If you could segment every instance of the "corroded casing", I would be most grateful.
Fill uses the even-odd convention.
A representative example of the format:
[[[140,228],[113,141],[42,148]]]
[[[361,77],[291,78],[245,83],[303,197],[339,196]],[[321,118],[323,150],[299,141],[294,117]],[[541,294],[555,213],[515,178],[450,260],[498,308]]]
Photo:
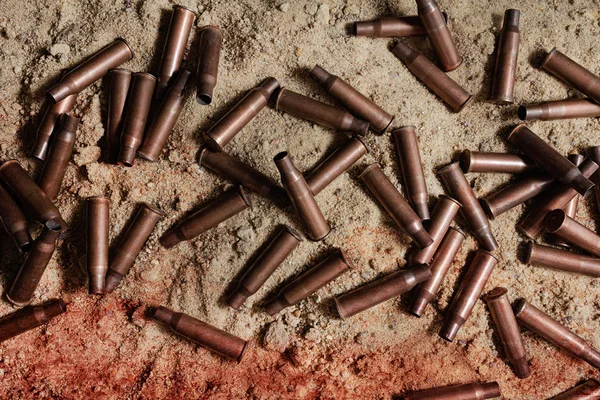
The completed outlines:
[[[281,289],[276,297],[270,301],[265,306],[265,310],[269,315],[273,316],[285,308],[296,304],[303,300],[347,271],[352,267],[345,253],[342,249],[338,250],[313,267],[303,273]]]
[[[551,400],[595,400],[600,399],[600,384],[597,380],[593,379],[589,379],[583,383],[572,388],[552,398]]]
[[[422,250],[433,243],[433,239],[424,227],[420,218],[410,206],[397,189],[382,171],[381,167],[377,162],[369,166],[361,173],[359,177],[365,184],[371,193],[384,208],[396,223],[400,227],[414,240],[417,246]]]
[[[563,209],[555,209],[547,214],[545,221],[545,230],[563,239],[569,243],[594,255],[600,256],[600,236],[572,218],[567,215]]]
[[[7,190],[0,183],[0,220],[9,234],[13,239],[17,247],[21,253],[28,252],[31,247],[32,239],[29,232],[25,215],[19,206]]]
[[[482,400],[495,398],[501,396],[501,392],[498,383],[494,382],[489,382],[487,383],[474,383],[444,387],[420,391],[412,394],[403,396],[403,400]]]
[[[519,106],[517,113],[520,120],[554,120],[591,117],[600,117],[600,105],[596,103],[593,100],[586,98],[576,99],[569,99],[545,102],[536,104],[524,105]]]
[[[516,76],[520,35],[519,29],[520,11],[515,9],[509,9],[505,11],[503,27],[500,33],[497,48],[493,83],[490,100],[497,104],[512,104],[514,100],[513,96]]]
[[[220,30],[217,26],[210,25],[202,28],[199,33],[199,44],[196,77],[196,84],[197,88],[196,99],[199,104],[204,105],[211,104],[213,96],[214,89],[217,83],[220,54],[223,36]]]
[[[129,70],[120,68],[109,71],[108,76],[110,82],[109,86],[107,121],[105,132],[108,150],[108,161],[113,164],[117,163],[120,149],[120,144],[127,99],[133,73]]]
[[[600,277],[600,258],[574,253],[564,250],[538,244],[532,241],[528,241],[524,257],[524,263],[538,266],[549,267],[554,269],[596,277]]]
[[[464,150],[461,154],[460,159],[460,165],[464,173],[499,173],[518,174],[538,170],[539,168],[534,162],[521,155],[510,153],[499,153]]]
[[[160,239],[161,245],[166,248],[170,248],[178,244],[183,241],[191,240],[202,233],[216,226],[220,223],[230,218],[251,206],[250,201],[242,187],[238,187],[228,190],[212,202],[181,221],[162,235]]]
[[[11,338],[26,332],[42,325],[66,311],[66,303],[60,299],[56,299],[39,306],[29,306],[11,314],[6,315],[0,318],[0,343]]]
[[[49,102],[41,121],[36,134],[36,140],[33,148],[30,153],[30,156],[42,161],[45,160],[53,132],[59,128],[63,115],[72,110],[78,94],[74,94],[69,96],[57,103]]]
[[[81,91],[108,73],[109,70],[116,68],[121,64],[133,58],[134,53],[124,39],[118,39],[97,52],[64,75],[59,83],[47,90],[47,94],[50,100],[57,103],[68,97]]]
[[[178,313],[161,306],[156,309],[153,316],[154,319],[161,322],[166,325],[174,332],[189,339],[194,342],[223,356],[234,360],[241,361],[247,342],[242,339],[188,315],[183,313]]]
[[[421,35],[425,35],[426,31],[418,15],[416,16],[390,17],[382,17],[368,21],[355,21],[353,31],[356,36],[383,37],[405,37]],[[447,13],[442,12],[447,25],[450,29],[450,22]]]
[[[89,286],[89,294],[104,294],[105,290],[105,277],[109,267],[109,212],[110,202],[108,198],[100,196],[86,198],[86,226],[87,230],[86,239],[86,258]]]
[[[594,189],[595,199],[595,203],[598,211],[600,208],[600,172],[596,171],[591,175],[591,179],[595,184]],[[589,159],[600,166],[600,146],[595,146],[588,149],[587,154]]]

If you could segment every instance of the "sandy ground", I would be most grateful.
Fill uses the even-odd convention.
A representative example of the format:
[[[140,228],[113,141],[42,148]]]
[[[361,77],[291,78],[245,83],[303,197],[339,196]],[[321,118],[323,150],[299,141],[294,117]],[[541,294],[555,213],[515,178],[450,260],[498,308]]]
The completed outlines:
[[[69,167],[57,206],[74,229],[63,237],[36,294],[35,303],[67,294],[73,298],[68,312],[47,325],[0,345],[0,398],[262,398],[392,398],[409,391],[466,382],[498,380],[505,399],[546,399],[587,378],[600,376],[596,370],[528,332],[523,335],[531,361],[532,377],[521,381],[512,375],[483,302],[479,302],[454,343],[446,343],[436,335],[468,254],[477,246],[469,236],[433,305],[420,320],[406,313],[406,299],[392,300],[343,323],[332,308],[332,297],[401,267],[409,243],[356,178],[365,165],[379,160],[388,176],[399,184],[398,164],[389,134],[367,136],[371,152],[318,196],[318,202],[335,231],[322,243],[303,242],[241,311],[235,313],[222,299],[236,276],[252,261],[280,223],[299,224],[290,213],[253,194],[254,206],[194,240],[167,251],[159,245],[156,238],[182,216],[215,198],[229,183],[195,164],[201,130],[208,128],[251,88],[270,75],[289,89],[332,103],[307,74],[315,63],[342,77],[397,117],[395,125],[416,125],[432,204],[443,189],[434,172],[462,149],[506,151],[503,135],[516,121],[516,106],[499,107],[485,102],[491,83],[494,44],[504,10],[516,6],[522,11],[521,37],[516,104],[578,96],[576,92],[536,68],[544,52],[555,46],[598,73],[600,14],[598,0],[512,2],[508,0],[483,1],[475,5],[465,0],[440,0],[440,6],[450,14],[457,44],[465,63],[449,75],[475,95],[475,101],[458,115],[450,112],[439,99],[422,86],[388,50],[390,40],[351,37],[345,32],[348,23],[384,15],[407,15],[416,13],[414,1],[205,1],[180,0],[182,4],[198,12],[197,26],[216,24],[223,28],[224,43],[214,104],[204,108],[195,103],[192,92],[160,162],[138,161],[132,169],[104,163],[106,94],[100,81],[79,94],[76,108],[82,117],[73,160]],[[128,39],[137,56],[124,67],[156,73],[172,4],[167,1],[3,0],[0,11],[0,159],[17,158],[35,176],[41,167],[28,156],[43,109],[43,92],[61,73],[120,35]],[[499,241],[499,264],[486,287],[507,286],[511,298],[525,297],[599,348],[600,288],[596,280],[520,264],[515,251],[522,239],[514,227],[523,210],[516,208],[491,223]],[[111,238],[113,246],[140,201],[157,204],[169,214],[157,227],[128,277],[113,295],[93,298],[86,293],[83,198],[103,194],[111,199]],[[346,136],[267,108],[228,146],[228,151],[275,178],[277,173],[271,157],[287,149],[300,169],[309,169],[344,141]],[[250,348],[241,364],[231,363],[173,334],[145,316],[146,307],[159,305],[181,310],[250,341]],[[315,263],[335,247],[346,248],[356,268],[305,301],[271,319],[259,306],[284,282]],[[597,144],[598,119],[530,123],[532,129],[565,154]],[[22,260],[7,236],[2,233],[0,285],[8,290]],[[478,196],[488,193],[509,181],[508,176],[468,175]],[[579,209],[578,220],[595,229],[592,199],[586,199]],[[429,43],[421,37],[406,41],[431,57]],[[194,30],[186,63],[193,69],[197,39]],[[14,311],[6,302],[0,302],[0,316]]]

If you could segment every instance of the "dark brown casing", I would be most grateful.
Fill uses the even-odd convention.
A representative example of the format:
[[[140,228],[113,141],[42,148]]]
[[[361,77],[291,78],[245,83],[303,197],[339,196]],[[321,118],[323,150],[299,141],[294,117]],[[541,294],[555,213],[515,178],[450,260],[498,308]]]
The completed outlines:
[[[410,269],[398,271],[364,285],[341,295],[335,298],[336,307],[339,315],[342,319],[346,319],[368,309],[409,291],[418,284],[430,278],[432,273],[427,265],[421,265]]]
[[[596,102],[600,102],[600,78],[570,58],[554,48],[550,52],[542,63],[541,68],[585,94]]]
[[[190,72],[186,70],[181,70],[174,81],[168,89],[166,94],[160,106],[143,138],[141,146],[137,151],[137,155],[149,161],[157,161],[178,119],[184,105],[185,98],[184,95],[184,90],[190,76]]]
[[[403,396],[403,400],[482,400],[495,398],[501,396],[500,388],[497,382],[489,382],[487,383],[472,383],[425,390],[408,395]]]
[[[575,218],[577,214],[577,210],[581,196],[578,194],[571,200],[567,204],[563,209],[565,211],[566,215],[572,218]],[[566,241],[561,239],[561,238],[551,234],[547,234],[545,239],[550,243],[556,245],[569,248],[570,244]],[[572,162],[579,167],[585,158],[583,155],[577,154],[569,154],[568,158]]]
[[[108,72],[110,83],[108,101],[108,107],[106,128],[105,132],[108,150],[108,161],[113,164],[117,163],[119,155],[121,136],[126,107],[126,103],[132,77],[132,71],[125,69],[115,69]]]
[[[11,314],[6,315],[0,319],[0,343],[11,338],[26,332],[42,325],[66,311],[66,303],[60,299],[51,301],[39,306],[29,306]]]
[[[225,357],[239,361],[241,361],[247,342],[242,339],[215,327],[183,313],[178,313],[161,306],[156,309],[153,316],[154,319],[163,323],[168,326],[174,332],[189,339],[198,344]]]
[[[400,227],[414,240],[419,249],[423,249],[432,244],[433,239],[424,227],[420,218],[414,211],[397,189],[387,177],[377,162],[369,166],[361,173],[359,177],[365,184],[372,194],[383,207],[396,223]]]
[[[497,48],[493,83],[490,100],[497,104],[512,104],[514,100],[514,89],[516,77],[520,34],[519,29],[520,11],[515,9],[505,9],[503,26],[499,36]]]
[[[456,215],[462,206],[459,202],[445,195],[440,195],[437,203],[433,211],[432,219],[427,226],[427,231],[433,239],[433,243],[425,248],[417,250],[411,252],[408,259],[410,265],[429,264],[432,259]]]
[[[443,71],[450,71],[455,69],[462,63],[462,59],[453,40],[452,35],[447,25],[446,21],[435,0],[416,0],[418,8],[418,15],[439,61]]]
[[[594,189],[596,208],[598,210],[600,210],[600,174],[597,170],[591,175],[591,179],[595,184]],[[595,146],[588,149],[587,154],[589,159],[600,166],[600,146]]]
[[[547,195],[546,194],[537,205],[529,212],[525,216],[517,225],[517,229],[529,238],[535,240],[544,231],[544,222],[547,214],[552,210],[565,207],[578,193],[570,186],[558,183],[553,184]],[[598,169],[598,165],[589,159],[587,159],[580,165],[580,169],[584,177],[588,178]]]
[[[94,54],[62,77],[61,81],[49,89],[47,91],[48,98],[57,103],[68,97],[81,91],[108,73],[109,70],[116,68],[121,64],[133,58],[135,55],[125,40],[121,39],[117,39]]]
[[[251,296],[257,292],[272,274],[286,258],[298,245],[304,239],[302,235],[294,229],[288,225],[283,225],[279,230],[276,236],[270,241],[268,245],[240,279],[235,289],[229,297],[227,301],[230,306],[236,310],[240,308],[247,298]]]
[[[8,191],[0,183],[0,219],[9,234],[10,234],[21,253],[28,252],[31,247],[32,239],[29,232],[25,215]]]
[[[515,146],[533,161],[541,167],[556,180],[564,183],[572,187],[579,193],[583,195],[595,185],[590,180],[584,177],[576,166],[533,132],[523,124],[519,124],[508,136],[507,141]]]
[[[498,173],[519,174],[539,170],[539,167],[532,161],[521,155],[510,153],[502,153],[482,152],[465,150],[461,153],[460,160],[460,165],[464,173]]]
[[[458,161],[445,167],[438,171],[438,175],[452,196],[454,198],[462,204],[461,213],[473,235],[476,237],[482,247],[487,250],[492,251],[496,249],[498,245],[491,229],[489,221],[476,197],[470,185],[460,167]]]
[[[312,70],[310,74],[328,93],[337,100],[356,117],[368,122],[371,129],[379,133],[384,133],[394,120],[394,116],[388,113],[338,76],[329,73],[317,64]]]
[[[277,296],[265,305],[265,310],[269,315],[274,316],[285,308],[296,304],[303,300],[353,267],[348,260],[346,253],[342,249],[338,249],[334,253],[329,256],[313,267],[301,274],[280,290]]]
[[[414,126],[407,126],[394,130],[391,134],[395,144],[397,153],[400,163],[401,170],[406,191],[413,208],[419,217],[424,221],[430,219],[430,214],[428,206],[428,202],[429,198],[419,148],[418,142]]]
[[[281,88],[278,93],[275,103],[276,109],[329,128],[340,131],[348,131],[363,136],[368,132],[369,126],[368,122],[354,117],[347,111],[321,102],[287,89]]]
[[[493,219],[513,208],[552,188],[555,180],[545,172],[540,172],[522,178],[494,193],[488,195],[480,199],[481,204],[488,217]]]
[[[279,203],[284,203],[287,199],[287,195],[284,189],[275,182],[275,180],[238,159],[224,152],[216,152],[204,147],[200,152],[198,162],[201,166],[205,167],[229,180],[233,181],[254,192],[262,196],[273,200]]]
[[[441,284],[453,262],[465,239],[465,235],[458,229],[450,227],[447,232],[442,241],[430,264],[430,268],[432,275],[429,279],[417,286],[415,295],[409,310],[415,316],[420,317],[423,313],[425,309],[435,296],[440,288]]]
[[[161,245],[166,248],[170,248],[184,241],[190,240],[246,209],[252,206],[242,186],[238,186],[225,192],[212,202],[181,221],[162,235],[160,239]]]
[[[202,28],[199,33],[199,44],[196,79],[197,90],[196,99],[199,104],[204,105],[211,104],[213,96],[214,89],[217,83],[219,62],[221,48],[223,37],[220,29],[216,26],[209,25]]]
[[[35,291],[50,260],[54,252],[56,241],[60,232],[60,226],[54,230],[44,227],[39,237],[33,243],[32,247],[20,269],[10,289],[6,295],[7,300],[14,305],[21,307],[30,303],[33,297]]]
[[[312,193],[315,196],[331,183],[364,155],[368,152],[367,146],[359,136],[355,135],[346,142],[306,175],[305,179]]]
[[[448,308],[445,320],[439,334],[445,340],[452,342],[459,330],[469,317],[487,282],[492,272],[498,261],[491,253],[485,250],[478,249],[462,281],[453,298],[452,302]]]
[[[551,400],[595,400],[600,399],[600,384],[597,380],[593,379],[589,379],[583,383],[572,388],[552,398]]]
[[[566,215],[564,209],[555,209],[547,214],[545,221],[545,230],[565,240],[571,244],[586,251],[596,256],[600,256],[600,236],[575,220]]]
[[[287,152],[281,152],[274,157],[274,161],[281,176],[281,180],[284,187],[301,220],[303,221],[307,229],[309,238],[314,241],[319,241],[323,239],[330,233],[331,229],[302,174],[295,166]]]
[[[528,241],[524,258],[524,263],[539,266],[548,267],[559,270],[596,277],[600,277],[600,258],[574,253],[564,250],[537,244],[532,241]]]
[[[357,36],[382,37],[405,37],[421,35],[425,35],[426,31],[422,24],[419,15],[415,16],[391,17],[382,17],[368,21],[358,21],[354,22],[353,32]],[[447,13],[442,12],[447,25],[450,27],[450,24]]]
[[[507,357],[516,376],[521,379],[527,378],[530,374],[526,351],[522,339],[518,324],[511,305],[507,295],[507,289],[502,287],[496,287],[482,297],[487,304],[489,309],[497,332],[500,338]]]
[[[68,113],[63,116],[61,126],[58,132],[54,135],[51,146],[45,161],[44,166],[38,181],[39,186],[50,199],[54,202],[58,196],[66,171],[68,164],[71,159],[73,149],[76,139],[76,132],[80,119]]]
[[[600,117],[600,105],[596,103],[592,100],[587,98],[569,99],[545,102],[537,104],[523,105],[519,106],[517,113],[520,120],[554,120],[591,117]]]
[[[415,51],[402,42],[398,42],[392,51],[396,57],[400,59],[413,74],[424,84],[444,101],[455,112],[460,112],[468,103],[471,99],[471,95],[423,55]]]
[[[220,151],[268,104],[269,100],[273,94],[280,86],[278,81],[274,77],[269,77],[258,86],[250,90],[242,100],[241,100],[203,135],[204,142],[215,151]]]
[[[105,280],[105,293],[112,293],[114,290],[129,271],[143,247],[156,225],[165,215],[160,209],[149,204],[144,203],[139,208],[133,221],[122,238],[111,259],[109,265]]]
[[[35,182],[32,178],[21,166],[17,160],[10,160],[3,162],[0,166],[0,180],[22,207],[27,210],[41,223],[52,229],[57,225],[61,225],[65,230],[68,226],[61,216],[59,210]]]
[[[186,47],[194,21],[196,17],[196,13],[186,7],[175,4],[173,8],[166,40],[163,50],[157,77],[156,97],[160,99],[164,96],[167,89],[170,86],[172,77],[178,73],[183,59]]]
[[[72,110],[78,94],[74,94],[67,97],[58,103],[54,103],[50,101],[43,116],[37,131],[35,144],[30,154],[33,157],[44,162],[50,143],[51,137],[54,131],[59,128],[62,117],[64,114]]]
[[[109,210],[110,204],[109,199],[99,196],[94,197],[88,197],[86,200],[86,259],[89,287],[89,294],[105,294],[105,279],[109,266]]]
[[[150,109],[156,82],[156,78],[151,74],[144,72],[138,72],[133,74],[123,122],[123,129],[121,134],[120,149],[118,160],[118,164],[130,167],[134,164],[136,153],[142,142],[147,121]]]
[[[524,299],[520,299],[515,306],[515,314],[518,320],[530,330],[541,336],[556,346],[572,354],[585,361],[596,368],[600,368],[600,354],[594,349],[583,339],[562,325],[558,322],[529,303]]]

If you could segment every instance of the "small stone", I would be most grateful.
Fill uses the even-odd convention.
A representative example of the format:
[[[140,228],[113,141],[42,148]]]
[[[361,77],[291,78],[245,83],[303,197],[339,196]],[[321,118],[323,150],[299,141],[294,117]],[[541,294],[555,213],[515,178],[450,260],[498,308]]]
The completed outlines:
[[[70,53],[70,46],[67,44],[62,43],[59,43],[52,45],[49,50],[49,52],[52,56],[65,55]]]
[[[255,237],[255,233],[251,227],[244,227],[237,230],[236,235],[239,239],[246,242],[250,242],[254,241]]]
[[[284,3],[279,6],[279,10],[283,12],[287,12],[288,11],[290,7],[289,3]]]
[[[282,353],[290,346],[291,342],[291,338],[284,325],[280,322],[273,322],[267,326],[267,328],[263,337],[263,343],[264,347],[268,350],[273,350]]]
[[[318,8],[315,18],[316,22],[318,22],[324,24],[328,24],[330,19],[329,12],[329,6],[326,4],[321,4]]]

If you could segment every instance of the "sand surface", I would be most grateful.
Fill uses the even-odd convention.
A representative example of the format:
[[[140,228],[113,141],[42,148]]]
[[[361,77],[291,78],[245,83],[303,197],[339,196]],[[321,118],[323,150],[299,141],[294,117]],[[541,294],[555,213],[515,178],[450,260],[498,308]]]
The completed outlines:
[[[73,299],[68,312],[45,326],[0,345],[0,398],[215,398],[219,399],[390,398],[409,391],[474,381],[499,381],[505,399],[546,399],[589,377],[600,377],[597,371],[529,332],[523,332],[532,370],[531,378],[519,381],[512,374],[484,303],[480,301],[454,343],[446,343],[436,335],[464,265],[477,243],[469,235],[436,299],[420,320],[406,312],[407,298],[390,301],[346,321],[338,319],[332,297],[402,267],[409,242],[356,178],[365,166],[378,160],[394,183],[400,184],[398,163],[389,134],[366,136],[371,152],[316,198],[334,230],[322,243],[303,242],[258,293],[237,313],[222,300],[235,278],[253,260],[281,222],[302,228],[291,212],[251,194],[255,206],[189,242],[166,251],[156,239],[184,215],[216,198],[230,183],[195,164],[200,135],[247,92],[269,75],[290,89],[335,104],[307,75],[316,63],[345,79],[396,117],[395,126],[416,125],[432,204],[444,191],[434,172],[462,150],[508,151],[502,135],[516,123],[516,106],[499,107],[486,102],[491,84],[494,44],[505,8],[519,7],[522,13],[516,104],[581,95],[537,68],[543,54],[555,46],[598,74],[600,10],[598,0],[492,1],[439,0],[451,17],[454,36],[465,63],[449,75],[474,95],[474,102],[459,114],[452,113],[414,77],[388,49],[391,40],[352,37],[345,32],[349,22],[382,16],[416,14],[414,1],[191,1],[180,2],[198,13],[196,25],[219,24],[224,33],[218,84],[212,106],[198,106],[191,90],[180,119],[159,162],[138,161],[132,169],[105,164],[106,83],[98,82],[79,94],[76,109],[82,118],[74,153],[57,205],[73,229],[63,237],[36,294],[34,304],[66,294]],[[117,37],[127,38],[137,56],[123,67],[156,73],[172,4],[166,0],[118,1],[2,0],[0,10],[0,160],[16,158],[35,176],[41,166],[28,156],[44,105],[44,92],[60,74]],[[514,227],[523,210],[520,206],[491,222],[501,248],[496,252],[500,261],[485,289],[506,285],[511,298],[525,297],[599,348],[600,287],[595,279],[520,264],[515,252],[522,239]],[[146,201],[159,206],[169,214],[157,227],[129,275],[114,293],[103,298],[86,295],[83,198],[104,194],[111,199],[111,244],[115,245],[138,203]],[[344,141],[347,136],[269,109],[263,110],[230,144],[226,150],[275,178],[279,178],[271,157],[287,149],[300,169],[310,169]],[[250,341],[244,360],[236,365],[174,334],[145,316],[147,306],[164,305],[187,313]],[[261,310],[261,304],[281,285],[337,247],[345,248],[356,268],[303,302],[271,318]],[[598,144],[599,120],[591,118],[559,122],[532,122],[531,128],[565,155]],[[0,234],[1,287],[7,291],[22,261],[5,233]],[[480,197],[509,182],[510,176],[469,174],[468,178]],[[592,196],[581,203],[577,219],[594,230],[597,217]],[[195,68],[197,35],[194,29],[184,65]],[[406,42],[433,58],[431,47],[425,38],[410,38]],[[2,300],[0,316],[14,311]]]

